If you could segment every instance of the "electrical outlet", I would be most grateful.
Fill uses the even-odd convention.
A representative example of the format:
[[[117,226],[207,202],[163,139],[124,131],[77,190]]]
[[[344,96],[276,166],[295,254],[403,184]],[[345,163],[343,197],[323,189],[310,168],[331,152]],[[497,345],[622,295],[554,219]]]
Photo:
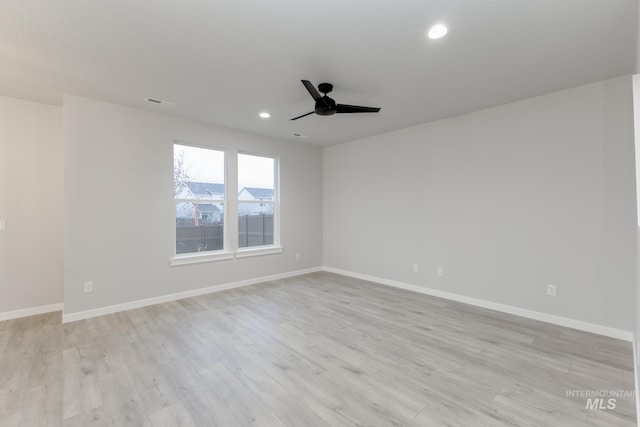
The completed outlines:
[[[547,295],[555,297],[557,294],[557,290],[555,285],[547,285]]]
[[[2,219],[0,219],[0,231],[5,231],[6,229],[6,220]]]
[[[443,267],[437,267],[437,271],[436,272],[438,277],[440,277],[444,276],[444,271]]]
[[[88,282],[85,282],[84,285],[84,292],[86,293],[93,292],[94,290],[94,286],[92,281]]]
[[[419,265],[417,264],[413,264],[413,272],[417,273],[419,270]]]
[[[296,253],[295,258],[296,260],[300,260],[300,253]]]

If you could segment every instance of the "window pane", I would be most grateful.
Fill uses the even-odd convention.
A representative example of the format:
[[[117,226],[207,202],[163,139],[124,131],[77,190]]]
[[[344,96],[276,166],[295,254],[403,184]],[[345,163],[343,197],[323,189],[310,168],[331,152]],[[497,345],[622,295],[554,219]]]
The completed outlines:
[[[238,247],[245,247],[269,245],[274,244],[274,230],[275,170],[275,159],[271,158],[242,154],[238,154]]]
[[[274,236],[273,232],[274,228],[274,219],[273,214],[258,214],[254,215],[239,215],[238,222],[238,247],[247,247],[267,245],[272,245],[274,242]]]
[[[220,200],[224,199],[224,151],[174,144],[174,194],[176,198],[187,199],[196,198],[200,199],[213,197],[213,199]]]
[[[222,250],[224,246],[223,238],[224,232],[224,198],[225,194],[224,177],[224,152],[216,150],[174,144],[174,196],[176,200],[176,254]]]
[[[222,250],[223,246],[224,224],[223,217],[216,208],[216,204],[193,202],[176,202],[176,254]]]
[[[274,193],[274,172],[275,160],[271,158],[255,156],[243,154],[238,154],[238,178],[239,200],[269,200],[273,201]]]

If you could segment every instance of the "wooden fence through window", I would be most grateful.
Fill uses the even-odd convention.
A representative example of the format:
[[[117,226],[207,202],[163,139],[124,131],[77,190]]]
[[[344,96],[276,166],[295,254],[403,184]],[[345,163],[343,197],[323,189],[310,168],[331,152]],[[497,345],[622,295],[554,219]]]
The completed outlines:
[[[178,254],[217,250],[223,249],[223,222],[210,225],[190,226],[176,225],[176,253]],[[274,236],[274,221],[273,214],[259,214],[257,215],[246,215],[238,217],[238,241],[239,247],[246,247],[268,245],[272,245]]]

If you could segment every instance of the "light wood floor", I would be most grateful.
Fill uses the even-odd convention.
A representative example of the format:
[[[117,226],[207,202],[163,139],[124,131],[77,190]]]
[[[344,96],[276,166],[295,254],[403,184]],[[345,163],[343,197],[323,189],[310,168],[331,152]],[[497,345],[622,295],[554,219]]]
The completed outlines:
[[[633,390],[632,349],[628,343],[327,273],[318,273],[61,325],[60,313],[0,322],[0,426],[64,425],[69,426],[292,426],[494,426],[510,425],[527,426],[635,425],[634,398],[617,398],[615,410],[587,410],[585,397],[566,397],[567,390]]]

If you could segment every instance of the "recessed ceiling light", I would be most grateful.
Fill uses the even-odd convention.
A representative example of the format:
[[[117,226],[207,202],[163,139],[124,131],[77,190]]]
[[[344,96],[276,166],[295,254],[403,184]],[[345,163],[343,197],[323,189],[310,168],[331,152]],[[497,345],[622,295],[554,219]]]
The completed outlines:
[[[428,32],[428,37],[431,39],[437,39],[441,38],[446,35],[448,31],[447,27],[441,24],[437,24],[432,27],[431,28]]]
[[[267,119],[265,118],[270,118],[270,114],[267,112],[263,112],[259,113],[259,115],[261,118]]]

